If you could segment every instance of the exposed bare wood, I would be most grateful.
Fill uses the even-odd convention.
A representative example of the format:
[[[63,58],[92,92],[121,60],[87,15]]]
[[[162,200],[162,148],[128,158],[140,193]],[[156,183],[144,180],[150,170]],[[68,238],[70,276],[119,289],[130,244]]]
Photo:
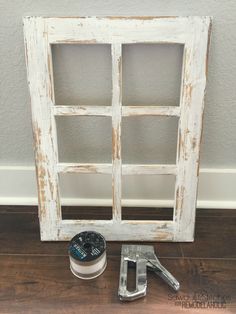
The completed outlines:
[[[112,170],[112,168],[111,164],[93,164],[73,163],[58,163],[57,167],[57,171],[60,173],[92,173],[107,174],[111,174]]]
[[[46,19],[49,31],[48,36],[50,43],[109,43],[109,44],[120,43],[175,43],[184,44],[193,33],[195,24],[201,24],[205,17],[158,17],[152,18],[144,17],[128,19],[130,18],[100,18],[95,17],[79,18],[67,18],[54,17]]]
[[[108,240],[149,240],[172,241],[193,241],[198,177],[200,145],[203,113],[207,63],[211,18],[207,17],[162,17],[72,17],[49,17],[24,17],[25,51],[32,108],[32,115],[39,200],[39,211],[41,240],[67,240],[80,230],[90,229],[102,232]],[[184,44],[184,50],[180,106],[122,106],[121,93],[121,63],[122,52],[121,45],[127,43],[177,43]],[[63,43],[72,44],[77,43],[90,44],[107,43],[111,44],[112,58],[112,106],[55,106],[53,87],[52,62],[50,44]],[[146,115],[163,116],[174,116],[179,117],[177,154],[176,165],[122,165],[121,158],[121,117],[142,116]],[[55,119],[56,115],[67,116],[79,115],[96,116],[106,116],[112,118],[112,164],[100,164],[58,163],[57,141]],[[113,221],[65,221],[61,220],[58,174],[67,172],[90,173],[99,173],[112,174],[113,196]],[[176,175],[174,217],[173,222],[121,221],[121,183],[122,171],[124,175],[155,174],[165,174]]]
[[[122,117],[121,90],[121,84],[122,72],[121,74],[122,66],[122,48],[121,44],[113,44],[111,48],[112,52],[112,114],[112,184],[113,206],[113,218],[116,222],[121,220],[121,184],[122,169],[121,166],[122,165],[121,158],[121,121]]]
[[[24,22],[25,45],[27,70],[31,99],[32,115],[32,122],[34,138],[34,143],[36,170],[38,190],[39,212],[41,240],[57,240],[57,226],[61,218],[60,201],[58,185],[58,176],[55,170],[55,166],[58,161],[56,129],[54,117],[51,114],[51,107],[54,101],[52,70],[51,50],[47,39],[47,28],[42,18],[26,18]]]
[[[168,175],[176,175],[176,173],[177,167],[174,165],[168,165],[162,164],[164,165],[159,164],[145,165],[139,164],[135,165],[129,164],[131,165],[126,164],[128,165],[123,164],[122,167],[122,175]]]
[[[180,113],[180,106],[122,106],[122,116],[126,117],[133,116],[175,116],[179,117]],[[63,106],[54,106],[53,111],[54,115],[59,116],[111,116],[112,109],[111,106],[81,106],[65,105]]]
[[[176,175],[176,171],[177,169],[176,165],[160,164],[145,165],[143,164],[122,164],[122,175],[159,175],[157,174],[166,175]],[[108,164],[88,163],[89,164],[81,163],[57,163],[57,169],[58,173],[91,173],[108,174],[112,174],[112,165]]]
[[[155,221],[146,221],[148,220],[141,221],[133,220],[119,222],[111,220],[62,220],[59,229],[58,235],[59,239],[66,240],[70,240],[74,234],[78,233],[78,228],[80,231],[93,230],[102,233],[108,241],[117,241],[117,235],[119,232],[119,237],[120,241],[158,241],[173,241],[174,221],[163,221],[159,220]]]
[[[176,162],[177,166],[177,173],[175,193],[174,220],[176,224],[175,237],[176,241],[194,240],[194,235],[195,217],[197,194],[200,145],[204,104],[205,87],[206,83],[206,68],[210,25],[212,20],[207,17],[200,23],[196,23],[194,26],[193,34],[185,44],[183,63],[181,92],[180,101],[181,113],[179,121],[178,134],[178,142]]]
[[[78,106],[68,105],[60,106],[58,105],[53,107],[53,111],[54,115],[59,116],[111,116],[111,106]]]
[[[123,106],[122,109],[122,116],[126,117],[135,116],[175,116],[179,117],[180,115],[180,107],[178,106]]]

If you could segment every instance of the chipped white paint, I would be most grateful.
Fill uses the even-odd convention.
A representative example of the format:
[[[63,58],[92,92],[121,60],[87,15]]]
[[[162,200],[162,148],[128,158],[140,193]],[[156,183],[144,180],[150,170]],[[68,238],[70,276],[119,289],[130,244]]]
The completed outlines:
[[[57,151],[57,146],[56,129],[54,117],[51,113],[52,105],[54,101],[51,52],[47,37],[47,27],[43,19],[28,18],[24,19],[25,43],[25,49],[28,79],[30,91],[32,110],[32,121],[34,141],[35,157],[37,176],[39,207],[39,212],[41,240],[58,240],[57,234],[58,224],[61,219],[60,199],[58,185],[58,175],[55,167],[58,160]]]
[[[79,231],[88,229],[101,232],[107,240],[192,241],[194,232],[200,145],[206,79],[207,57],[211,19],[207,17],[91,17],[47,17],[24,17],[25,48],[31,100],[38,187],[41,240],[68,240]],[[180,106],[122,106],[122,45],[126,43],[177,43],[184,44],[184,52]],[[88,43],[106,43],[111,44],[112,61],[112,81],[113,85],[111,106],[57,106],[54,101],[51,50],[50,45],[55,43]],[[174,116],[179,117],[177,156],[176,165],[122,165],[121,158],[121,117],[140,116],[146,115],[167,116]],[[62,163],[58,162],[55,116],[75,116],[106,116],[112,118],[112,164],[92,164]],[[113,194],[113,219],[104,221],[88,220],[62,220],[58,182],[58,174],[67,172],[112,174]],[[156,174],[176,175],[174,217],[173,221],[121,221],[121,175]]]
[[[123,117],[140,116],[175,116],[180,117],[180,106],[155,106],[123,106],[121,109],[121,113]],[[112,116],[112,110],[111,106],[68,106],[70,105],[58,106],[58,105],[53,107],[53,112],[55,116]]]
[[[177,169],[176,165],[154,164],[150,165],[136,164],[135,165],[131,164],[121,164],[122,171],[122,175],[159,175],[165,174],[176,175],[177,173]],[[101,164],[91,163],[87,164],[83,163],[57,163],[57,173],[91,173],[108,174],[112,174],[112,164]]]
[[[92,173],[107,174],[111,174],[112,170],[112,168],[111,164],[95,164],[89,163],[91,164],[79,163],[58,163],[57,165],[57,169],[58,173]]]
[[[111,107],[109,106],[54,106],[53,108],[53,112],[55,116],[111,116]]]
[[[178,141],[176,161],[177,167],[177,173],[175,189],[175,204],[174,209],[175,233],[175,241],[194,241],[195,216],[197,196],[197,189],[199,172],[200,154],[200,147],[202,128],[205,89],[206,83],[207,67],[208,49],[211,26],[211,22],[210,18],[204,18],[201,23],[193,23],[193,35],[186,41],[184,49],[180,103],[181,112],[179,121],[178,134]]]
[[[123,106],[122,111],[122,116],[126,117],[137,116],[177,116],[177,118],[180,114],[180,107],[178,106]]]
[[[120,43],[118,44],[112,44],[111,48],[112,54],[112,109],[112,184],[113,206],[113,221],[121,221],[121,197],[122,199],[121,190],[121,181],[122,171],[121,164],[122,166],[121,155],[121,122],[122,114],[121,110],[122,108],[121,97],[122,93],[121,88],[122,72],[122,61],[121,57],[122,51],[122,47]]]
[[[150,239],[153,241],[173,241],[174,229],[174,222],[172,221],[131,221],[120,221],[122,222],[111,220],[62,220],[59,228],[61,236],[65,240],[70,240],[72,235],[77,233],[78,230],[83,231],[90,230],[99,232],[104,235],[107,236],[110,241],[117,241],[118,238],[121,241],[127,241],[128,238],[134,241],[142,241],[146,239]]]
[[[163,175],[161,174],[168,175],[176,175],[176,169],[177,169],[175,165],[164,165],[159,164],[145,165],[135,165],[129,164],[125,165],[126,164],[122,165],[122,175]]]

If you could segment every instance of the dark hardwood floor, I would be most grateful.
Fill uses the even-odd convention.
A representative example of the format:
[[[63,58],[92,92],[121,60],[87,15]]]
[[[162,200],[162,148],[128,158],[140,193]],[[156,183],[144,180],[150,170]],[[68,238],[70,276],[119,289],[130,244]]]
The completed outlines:
[[[195,242],[191,243],[154,243],[156,252],[162,263],[180,281],[181,287],[179,293],[174,293],[162,280],[151,273],[148,274],[148,292],[145,298],[129,303],[121,303],[117,296],[119,273],[121,242],[108,242],[108,265],[106,271],[99,278],[89,281],[80,280],[73,276],[69,269],[69,262],[67,252],[68,242],[40,242],[37,209],[36,207],[12,206],[0,206],[0,314],[7,313],[118,313],[165,313],[236,313],[236,210],[218,210],[202,209],[197,211]],[[105,208],[88,208],[80,210],[66,207],[63,211],[63,217],[70,218],[74,217],[89,218],[93,216],[106,217],[110,212]],[[131,209],[124,209],[124,218],[140,218],[147,213],[147,209]],[[160,219],[168,219],[172,213],[167,209],[161,209],[157,214]],[[149,215],[156,217],[156,209],[148,209]]]

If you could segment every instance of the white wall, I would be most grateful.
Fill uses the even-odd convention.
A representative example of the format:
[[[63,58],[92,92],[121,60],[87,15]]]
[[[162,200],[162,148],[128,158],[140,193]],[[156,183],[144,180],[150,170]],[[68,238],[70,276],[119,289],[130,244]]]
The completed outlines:
[[[26,0],[22,1],[0,1],[0,77],[1,81],[0,100],[0,166],[33,166],[32,134],[31,130],[30,105],[26,76],[23,41],[22,16],[27,15],[162,15],[213,15],[212,37],[209,60],[209,70],[205,110],[201,165],[206,168],[223,169],[236,168],[236,92],[235,84],[236,70],[236,1],[230,0],[185,0],[147,1],[127,0],[107,1],[103,0],[47,1]],[[142,45],[136,48],[124,46],[124,104],[151,104],[155,103],[173,105],[178,101],[179,73],[181,65],[181,46],[156,46],[152,51],[149,46]],[[54,58],[56,89],[56,98],[58,103],[69,104],[81,103],[86,104],[109,104],[111,83],[110,74],[110,60],[109,47],[66,47],[54,47]],[[169,118],[162,121],[157,118],[133,118],[129,126],[125,120],[123,126],[123,159],[127,162],[173,162],[175,158],[175,136],[176,122]],[[58,123],[58,130],[60,137],[60,156],[62,161],[110,161],[111,149],[110,124],[109,120],[89,118],[70,118]],[[74,141],[69,140],[70,135]]]

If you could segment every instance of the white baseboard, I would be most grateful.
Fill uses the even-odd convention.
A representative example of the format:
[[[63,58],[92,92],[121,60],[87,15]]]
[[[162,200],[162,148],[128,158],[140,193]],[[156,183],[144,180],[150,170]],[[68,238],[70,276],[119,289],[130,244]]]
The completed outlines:
[[[62,205],[75,206],[75,205],[88,206],[111,206],[111,178],[109,175],[87,174],[79,175],[72,174],[62,175],[60,183],[61,185]],[[122,202],[123,206],[152,207],[173,207],[174,178],[173,176],[130,176],[124,177],[123,186],[123,198]],[[236,169],[220,169],[216,168],[212,169],[205,168],[200,170],[200,178],[197,208],[236,208]],[[34,167],[20,166],[0,166],[0,205],[37,205],[37,192]]]

